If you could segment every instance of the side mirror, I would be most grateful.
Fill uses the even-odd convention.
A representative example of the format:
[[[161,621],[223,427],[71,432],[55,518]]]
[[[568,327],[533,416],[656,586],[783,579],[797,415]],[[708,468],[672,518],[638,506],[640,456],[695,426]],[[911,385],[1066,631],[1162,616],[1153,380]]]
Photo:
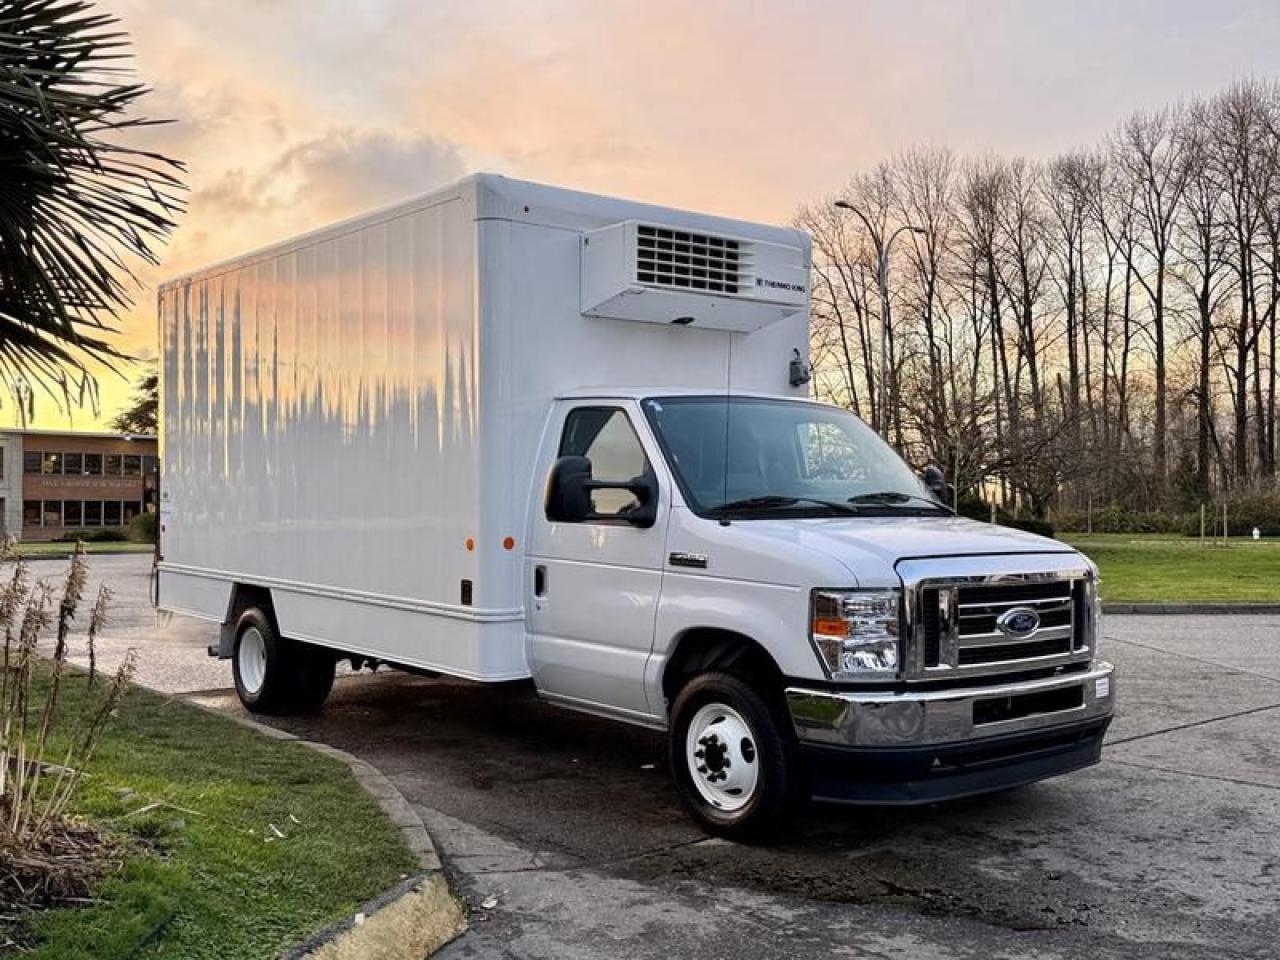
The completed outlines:
[[[651,476],[641,476],[623,481],[594,480],[592,476],[592,464],[588,458],[581,456],[562,456],[555,461],[548,479],[545,502],[545,511],[548,520],[555,522],[621,522],[644,528],[650,527],[656,522],[658,493],[656,481]],[[634,496],[637,502],[633,507],[615,514],[602,514],[595,512],[591,495],[593,491],[606,489],[626,490]]]
[[[945,501],[948,487],[945,477],[941,469],[934,464],[930,464],[924,468],[921,474],[921,479],[925,486],[941,501]]]

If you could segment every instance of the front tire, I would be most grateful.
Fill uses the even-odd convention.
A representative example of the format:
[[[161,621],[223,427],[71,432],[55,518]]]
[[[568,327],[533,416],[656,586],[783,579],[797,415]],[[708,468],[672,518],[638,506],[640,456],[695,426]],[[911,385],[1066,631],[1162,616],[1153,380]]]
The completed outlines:
[[[670,735],[670,757],[676,784],[686,808],[708,833],[736,840],[757,841],[774,837],[791,823],[802,799],[799,787],[799,765],[794,735],[785,716],[749,684],[731,674],[712,672],[696,676],[680,692],[673,705]]]

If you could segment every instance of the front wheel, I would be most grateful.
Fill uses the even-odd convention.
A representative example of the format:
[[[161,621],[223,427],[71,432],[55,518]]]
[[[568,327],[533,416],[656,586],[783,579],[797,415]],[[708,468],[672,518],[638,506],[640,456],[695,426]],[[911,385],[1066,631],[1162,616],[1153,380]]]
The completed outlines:
[[[730,674],[712,672],[696,676],[680,692],[671,711],[670,754],[674,775],[683,802],[697,821],[711,834],[739,840],[761,840],[775,835],[790,823],[800,802],[798,759],[794,736],[785,717],[746,682]]]

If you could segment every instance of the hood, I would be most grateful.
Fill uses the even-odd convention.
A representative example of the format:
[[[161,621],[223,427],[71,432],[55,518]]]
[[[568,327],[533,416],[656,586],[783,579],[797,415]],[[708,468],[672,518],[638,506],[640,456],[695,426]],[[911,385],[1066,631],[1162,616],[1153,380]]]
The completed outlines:
[[[823,553],[841,562],[862,582],[868,573],[868,566],[891,570],[898,561],[909,558],[925,558],[985,554],[1076,553],[1073,548],[1062,542],[1024,531],[953,516],[887,517],[844,517],[740,521],[741,526],[751,528],[754,534],[800,545]]]

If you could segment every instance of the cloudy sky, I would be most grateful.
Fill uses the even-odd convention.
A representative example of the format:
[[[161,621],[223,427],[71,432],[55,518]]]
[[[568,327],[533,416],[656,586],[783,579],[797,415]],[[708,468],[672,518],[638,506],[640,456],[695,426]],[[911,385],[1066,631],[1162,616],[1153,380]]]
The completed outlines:
[[[190,208],[159,269],[142,273],[148,283],[433,187],[470,171],[483,170],[747,218],[786,222],[799,204],[837,190],[849,175],[915,143],[946,144],[962,152],[995,151],[1037,157],[1091,143],[1130,112],[1221,88],[1235,78],[1280,76],[1280,4],[1258,0],[950,0],[847,0],[843,2],[676,0],[100,0],[134,37],[137,72],[155,91],[145,103],[147,115],[177,120],[148,134],[148,143],[189,164]],[[125,326],[122,343],[140,357],[155,355],[154,291],[149,286]],[[104,416],[122,404],[128,385],[102,379]],[[47,427],[66,419],[46,404],[38,418]],[[80,411],[75,425],[91,426],[92,416]]]

